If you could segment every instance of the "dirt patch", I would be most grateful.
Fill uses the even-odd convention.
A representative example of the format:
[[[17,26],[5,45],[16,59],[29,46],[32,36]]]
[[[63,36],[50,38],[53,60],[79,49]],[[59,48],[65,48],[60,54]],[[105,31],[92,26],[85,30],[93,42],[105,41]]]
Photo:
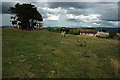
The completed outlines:
[[[28,30],[24,30],[18,29],[14,27],[10,27],[9,29],[20,31],[31,32],[33,31]]]
[[[16,30],[20,30],[18,29],[13,27],[9,27],[8,29]]]

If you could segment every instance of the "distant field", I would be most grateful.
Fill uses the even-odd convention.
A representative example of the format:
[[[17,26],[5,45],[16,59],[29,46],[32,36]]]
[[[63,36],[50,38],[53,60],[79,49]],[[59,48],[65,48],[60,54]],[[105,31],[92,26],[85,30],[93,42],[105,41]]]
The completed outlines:
[[[2,39],[3,42],[2,47],[2,54],[3,64],[2,62],[3,70],[2,68],[3,73],[2,74],[3,78],[116,78],[120,76],[118,73],[120,69],[118,66],[118,55],[119,57],[118,51],[119,49],[118,44],[120,44],[117,40],[108,39],[104,39],[95,37],[84,36],[67,34],[67,36],[65,37],[60,37],[60,33],[58,33],[50,32],[44,29],[45,30],[33,31],[25,31],[19,30],[12,28],[3,28]]]

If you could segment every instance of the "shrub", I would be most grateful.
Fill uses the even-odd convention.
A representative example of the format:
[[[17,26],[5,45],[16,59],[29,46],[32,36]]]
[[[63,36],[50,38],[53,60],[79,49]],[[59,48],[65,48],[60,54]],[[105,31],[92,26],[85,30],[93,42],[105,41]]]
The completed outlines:
[[[107,30],[106,29],[102,29],[103,32],[107,32]]]
[[[70,31],[69,34],[77,35],[77,32],[74,31]]]
[[[109,33],[109,38],[114,38],[116,35],[117,33],[118,32],[114,30],[110,30]]]
[[[79,30],[75,29],[71,29],[69,32],[69,34],[78,35],[79,34]]]

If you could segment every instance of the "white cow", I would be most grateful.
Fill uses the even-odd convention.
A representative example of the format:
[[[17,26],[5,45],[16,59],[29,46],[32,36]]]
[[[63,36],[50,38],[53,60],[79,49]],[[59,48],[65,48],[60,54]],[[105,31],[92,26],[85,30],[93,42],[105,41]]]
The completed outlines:
[[[40,28],[40,24],[38,23],[37,22],[36,26],[39,31]]]
[[[20,29],[21,26],[20,25],[21,21],[17,21],[17,25],[16,23],[18,29]]]
[[[61,34],[62,37],[65,37],[66,31],[62,31]]]
[[[34,26],[35,29],[38,30],[41,28],[41,23],[36,23]]]

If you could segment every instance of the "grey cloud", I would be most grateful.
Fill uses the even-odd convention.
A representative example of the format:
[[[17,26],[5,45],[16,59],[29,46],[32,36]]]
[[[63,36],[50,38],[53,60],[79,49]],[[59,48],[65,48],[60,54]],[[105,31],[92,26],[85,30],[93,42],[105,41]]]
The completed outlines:
[[[68,9],[67,10],[68,15],[69,14],[81,15],[85,14],[83,15],[89,15],[91,13],[88,11],[84,11],[87,9],[80,9],[82,10],[78,9],[76,9],[76,8],[72,10]]]
[[[46,3],[48,4],[50,8],[54,8],[61,7],[65,9],[67,9],[67,13],[69,14],[82,15],[80,14],[86,15],[94,13],[101,14],[101,19],[118,19],[118,11],[117,13],[118,9],[115,7],[114,9],[114,6],[118,5],[116,4],[118,3],[108,2],[50,2]],[[87,12],[83,11],[83,9],[94,9],[90,12]],[[73,7],[77,10],[69,10],[70,7]],[[82,9],[81,11],[78,9]]]
[[[10,7],[14,6],[15,3],[13,2],[2,2],[2,14],[11,14],[9,10]]]
[[[83,20],[73,19],[66,19],[65,16],[67,14],[72,14],[76,16],[81,15],[88,16],[86,15],[93,14],[99,14],[101,15],[100,19],[103,21],[96,22],[94,23],[101,24],[101,26],[112,26],[117,27],[111,23],[109,23],[109,21],[113,21],[116,20],[117,22],[118,18],[118,11],[117,7],[114,6],[118,4],[114,3],[109,2],[111,3],[103,2],[104,3],[100,2],[99,3],[91,2],[39,2],[35,3],[37,2],[32,2],[32,4],[34,4],[37,8],[38,10],[42,15],[44,19],[48,18],[47,13],[55,15],[53,14],[60,14],[60,20],[58,21],[52,22],[54,21],[44,21],[45,24],[43,25],[50,26],[56,25],[65,26],[76,26],[74,25],[79,26],[79,25],[82,26],[86,25],[95,26],[91,23],[93,22],[89,22],[85,23]],[[54,12],[49,12],[42,9],[45,7],[49,7],[47,8],[54,9],[60,7],[62,8],[60,9],[63,9],[68,10],[66,11],[68,12],[63,14],[63,12],[59,13],[61,12],[56,13]],[[15,3],[3,3],[2,7],[3,11],[2,13],[5,14],[10,14],[9,10],[8,12],[9,7],[14,6]],[[75,9],[70,9],[70,7],[72,7]]]
[[[48,3],[50,8],[55,8],[59,7],[66,8],[72,7],[77,8],[88,8],[96,6],[96,4],[95,3],[87,2],[46,2]]]
[[[110,20],[116,19],[117,21],[118,17],[118,10],[117,3],[112,3],[108,4],[104,5],[106,4],[103,5],[103,4],[100,6],[93,9],[95,9],[94,12],[97,13],[101,14],[101,16],[102,14],[101,19],[109,19],[107,20],[112,19]]]
[[[102,5],[105,5],[114,3],[116,2],[45,2],[50,5],[48,6],[51,8],[55,8],[59,7],[66,8],[72,7],[80,9],[91,8],[98,7]]]
[[[67,21],[72,22],[82,22],[80,20],[76,19],[66,19]]]
[[[0,2],[0,14],[2,14],[2,2]]]
[[[45,2],[30,2],[36,6],[41,7],[46,7],[48,4]]]

